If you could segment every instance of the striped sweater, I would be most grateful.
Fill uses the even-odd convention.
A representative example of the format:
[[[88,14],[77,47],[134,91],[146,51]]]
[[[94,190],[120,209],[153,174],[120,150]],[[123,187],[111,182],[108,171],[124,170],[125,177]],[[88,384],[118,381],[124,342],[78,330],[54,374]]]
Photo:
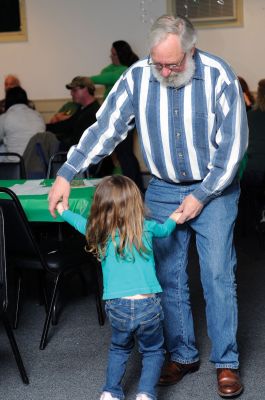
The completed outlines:
[[[70,181],[79,170],[85,168],[92,163],[97,163],[105,156],[111,153],[117,144],[126,138],[128,132],[136,125],[143,157],[150,173],[160,179],[174,183],[198,180],[202,181],[192,194],[205,205],[212,197],[219,195],[232,181],[237,173],[240,162],[247,148],[248,130],[246,112],[241,90],[236,76],[229,65],[221,59],[208,53],[196,49],[194,56],[195,72],[190,82],[180,88],[166,87],[158,82],[147,63],[147,58],[139,61],[126,71],[116,83],[97,114],[97,122],[85,130],[78,145],[70,150],[68,160],[59,171],[59,175]]]

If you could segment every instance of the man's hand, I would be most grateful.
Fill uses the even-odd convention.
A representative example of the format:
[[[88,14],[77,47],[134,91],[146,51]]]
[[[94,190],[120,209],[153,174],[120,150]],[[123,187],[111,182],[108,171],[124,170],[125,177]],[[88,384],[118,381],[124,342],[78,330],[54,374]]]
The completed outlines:
[[[49,204],[49,210],[51,214],[54,218],[56,217],[55,210],[56,207],[58,202],[62,201],[62,204],[65,210],[69,208],[68,201],[69,196],[70,192],[70,184],[65,178],[58,176],[57,177],[50,191],[48,196]]]
[[[178,224],[182,224],[187,221],[194,218],[198,215],[199,215],[203,207],[203,204],[196,199],[192,194],[191,194],[184,198],[184,199],[180,206],[174,212],[181,213],[180,217],[179,217],[177,222]]]
[[[49,123],[56,123],[64,120],[69,119],[70,115],[64,112],[58,112],[60,113],[56,113],[50,120]]]

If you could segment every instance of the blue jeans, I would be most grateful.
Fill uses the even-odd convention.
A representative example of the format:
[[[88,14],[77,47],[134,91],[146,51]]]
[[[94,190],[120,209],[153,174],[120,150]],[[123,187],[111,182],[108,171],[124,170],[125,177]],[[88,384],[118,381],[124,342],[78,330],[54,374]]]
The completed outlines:
[[[200,273],[206,306],[206,313],[208,333],[212,344],[212,349],[210,359],[215,364],[216,368],[238,368],[238,353],[236,340],[237,326],[237,305],[235,275],[236,265],[236,256],[233,241],[233,233],[240,191],[238,182],[233,182],[220,196],[215,198],[208,203],[197,217],[178,227],[168,238],[154,240],[154,248],[158,278],[163,289],[162,298],[162,305],[164,313],[164,327],[165,343],[173,361],[187,364],[197,361],[199,357],[195,341],[192,313],[190,303],[187,268],[188,260],[188,250],[192,229],[195,233],[200,265]],[[184,186],[165,182],[155,178],[150,181],[145,198],[147,207],[151,212],[152,218],[162,222],[182,203],[183,199],[193,191],[199,183]]]
[[[135,337],[138,342],[139,351],[142,355],[142,370],[138,388],[138,393],[144,393],[152,399],[156,399],[156,385],[159,379],[161,370],[164,360],[164,342],[162,322],[163,318],[163,312],[161,306],[159,297],[155,296],[149,298],[136,300],[124,299],[123,298],[110,300],[106,301],[106,310],[112,329],[112,335],[108,361],[106,383],[103,390],[111,393],[113,397],[124,399],[121,382],[125,372],[128,358],[134,346]]]

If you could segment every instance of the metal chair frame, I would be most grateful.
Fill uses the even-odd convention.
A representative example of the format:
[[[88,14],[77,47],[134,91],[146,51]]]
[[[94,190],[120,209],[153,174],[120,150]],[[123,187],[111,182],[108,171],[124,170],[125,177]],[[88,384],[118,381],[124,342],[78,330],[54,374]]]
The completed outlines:
[[[7,278],[6,269],[6,260],[5,237],[5,224],[3,212],[0,206],[0,297],[1,301],[0,306],[0,317],[2,321],[12,349],[22,380],[25,384],[29,384],[29,380],[20,354],[16,340],[11,327],[9,321],[7,314],[8,302]]]
[[[0,193],[4,193],[8,195],[8,199],[0,199],[0,205],[9,222],[6,228],[5,237],[6,235],[8,261],[14,266],[15,270],[18,274],[17,283],[16,308],[16,314],[15,323],[17,324],[18,313],[20,301],[21,283],[22,277],[20,271],[27,269],[36,270],[45,277],[50,277],[52,281],[52,287],[50,299],[47,302],[47,311],[40,343],[40,349],[42,350],[46,347],[49,327],[53,317],[56,306],[56,301],[58,294],[58,290],[65,276],[70,273],[79,272],[84,265],[88,265],[91,261],[88,254],[84,251],[82,239],[78,237],[78,241],[71,240],[66,243],[62,242],[42,243],[42,246],[38,243],[32,231],[24,211],[17,197],[13,191],[7,188],[0,187]],[[104,324],[104,313],[101,300],[100,286],[98,280],[98,276],[96,276],[96,291],[95,289],[97,311],[100,326]],[[44,298],[47,298],[44,283],[43,288]]]
[[[19,154],[14,152],[0,152],[0,157],[14,157],[18,158],[18,161],[0,161],[0,179],[26,179],[26,174],[25,165],[23,157]]]

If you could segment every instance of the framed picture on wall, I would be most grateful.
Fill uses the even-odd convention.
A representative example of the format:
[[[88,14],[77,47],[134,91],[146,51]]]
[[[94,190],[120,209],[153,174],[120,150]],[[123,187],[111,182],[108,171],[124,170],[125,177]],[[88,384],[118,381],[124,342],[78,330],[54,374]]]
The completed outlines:
[[[0,42],[21,41],[26,41],[27,39],[26,19],[25,8],[25,0],[0,0]]]
[[[197,28],[213,28],[237,26],[243,26],[243,0],[167,0],[167,9],[169,14],[177,15],[182,15],[188,17]]]

